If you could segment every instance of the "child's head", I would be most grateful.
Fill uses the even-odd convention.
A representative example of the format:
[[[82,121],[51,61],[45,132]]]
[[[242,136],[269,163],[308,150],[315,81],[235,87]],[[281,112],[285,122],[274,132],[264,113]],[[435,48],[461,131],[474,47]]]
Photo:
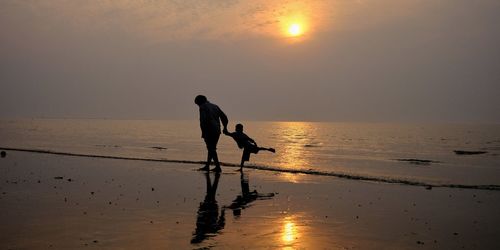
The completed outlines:
[[[241,124],[236,124],[235,129],[237,132],[243,132],[243,125]]]

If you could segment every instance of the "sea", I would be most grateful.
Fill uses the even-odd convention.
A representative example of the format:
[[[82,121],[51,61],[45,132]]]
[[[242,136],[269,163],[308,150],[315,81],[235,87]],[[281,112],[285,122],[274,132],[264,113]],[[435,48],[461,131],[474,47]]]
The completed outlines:
[[[248,165],[277,172],[297,173],[295,175],[329,175],[364,180],[378,180],[391,182],[457,186],[464,185],[500,186],[500,124],[445,124],[411,123],[351,123],[329,122],[275,122],[243,121],[245,133],[255,140],[260,147],[271,147],[276,149],[276,153],[262,151],[252,156]],[[1,119],[0,124],[0,148],[7,149],[39,150],[93,156],[103,156],[194,162],[206,160],[206,151],[198,121],[135,120],[88,119]],[[239,164],[242,152],[231,138],[221,135],[218,147],[219,160],[229,164]],[[234,124],[230,124],[229,131],[234,130]],[[193,164],[185,164],[187,168],[193,168]],[[461,154],[455,151],[466,151]]]

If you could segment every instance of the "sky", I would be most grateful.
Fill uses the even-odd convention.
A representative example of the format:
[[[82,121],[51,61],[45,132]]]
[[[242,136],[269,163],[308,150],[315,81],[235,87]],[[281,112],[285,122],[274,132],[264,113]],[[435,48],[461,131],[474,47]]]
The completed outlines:
[[[296,1],[252,0],[245,1],[231,0],[196,1],[192,0],[2,0],[0,7],[0,118],[98,118],[121,119],[197,119],[198,110],[193,101],[196,94],[203,94],[223,109],[230,119],[249,120],[398,122],[500,122],[500,0],[325,0]]]

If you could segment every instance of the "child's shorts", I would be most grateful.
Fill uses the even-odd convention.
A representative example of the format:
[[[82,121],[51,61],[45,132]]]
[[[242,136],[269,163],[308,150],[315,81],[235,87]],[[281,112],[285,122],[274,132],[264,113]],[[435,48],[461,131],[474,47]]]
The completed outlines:
[[[253,145],[249,145],[244,148],[242,158],[243,161],[249,161],[251,152],[252,153],[257,154],[259,152],[259,148]]]

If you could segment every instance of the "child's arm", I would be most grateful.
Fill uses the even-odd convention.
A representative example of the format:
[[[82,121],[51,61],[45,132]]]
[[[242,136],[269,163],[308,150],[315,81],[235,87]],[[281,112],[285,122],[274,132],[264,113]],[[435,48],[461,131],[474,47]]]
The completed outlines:
[[[256,147],[257,145],[257,144],[252,138],[248,137],[248,141],[251,143],[253,143]]]
[[[223,134],[227,136],[231,136],[232,138],[232,133],[227,130],[228,129],[223,129]]]

